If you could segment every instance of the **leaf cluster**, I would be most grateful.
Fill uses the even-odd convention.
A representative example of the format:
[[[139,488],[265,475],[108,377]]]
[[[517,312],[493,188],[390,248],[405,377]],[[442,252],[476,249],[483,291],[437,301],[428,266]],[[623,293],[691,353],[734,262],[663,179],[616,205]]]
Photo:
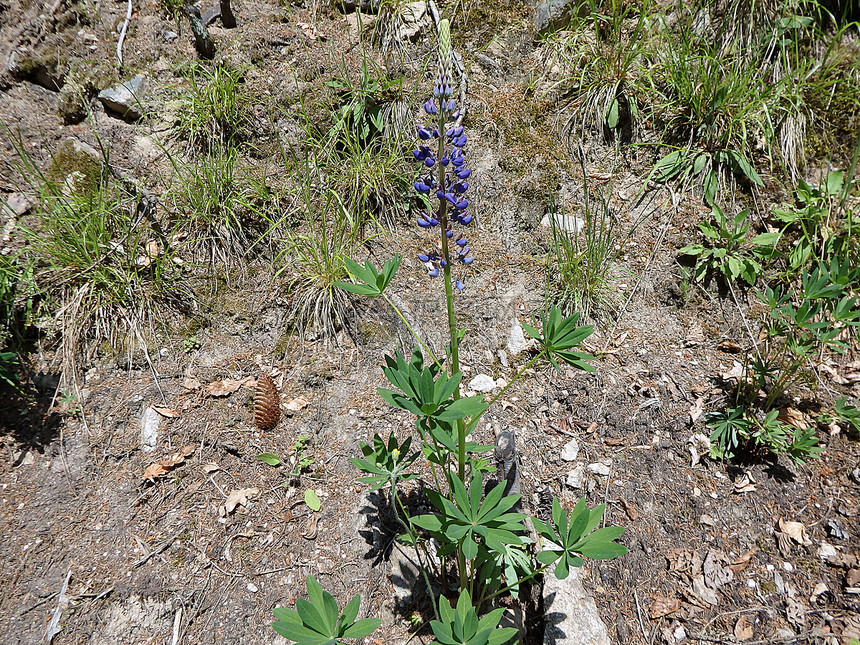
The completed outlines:
[[[308,600],[299,598],[296,602],[296,609],[276,608],[274,612],[276,619],[272,626],[277,633],[293,641],[298,645],[345,645],[344,639],[362,638],[369,635],[378,628],[382,621],[377,618],[367,618],[356,620],[361,600],[359,593],[355,595],[340,614],[334,597],[322,588],[315,578],[308,576],[306,580],[308,595]]]

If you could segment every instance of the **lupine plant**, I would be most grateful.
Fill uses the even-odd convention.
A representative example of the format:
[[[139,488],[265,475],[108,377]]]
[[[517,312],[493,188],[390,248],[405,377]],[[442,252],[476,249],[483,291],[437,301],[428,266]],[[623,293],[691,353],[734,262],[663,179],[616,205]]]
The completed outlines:
[[[386,440],[375,433],[372,446],[361,444],[362,456],[351,462],[368,476],[359,478],[374,490],[390,486],[391,504],[403,532],[399,540],[416,548],[429,595],[435,592],[429,576],[436,576],[445,590],[459,595],[454,607],[444,595],[432,603],[436,620],[430,621],[436,645],[499,645],[516,642],[516,629],[499,627],[504,608],[494,607],[492,600],[551,568],[558,578],[566,578],[570,567],[582,566],[583,558],[610,559],[627,553],[626,547],[614,541],[624,530],[619,527],[597,528],[604,516],[605,504],[590,510],[582,499],[568,515],[556,498],[549,523],[531,519],[539,545],[534,544],[519,506],[520,494],[508,494],[504,480],[484,492],[484,475],[495,470],[481,454],[493,449],[468,439],[486,410],[504,393],[508,385],[488,403],[482,396],[462,397],[458,347],[466,335],[455,320],[454,292],[465,288],[464,273],[474,261],[464,230],[473,220],[467,196],[469,174],[464,151],[467,141],[453,96],[451,37],[448,20],[439,23],[439,71],[432,97],[423,106],[432,123],[418,126],[419,145],[413,156],[425,169],[414,186],[424,207],[417,224],[435,235],[435,242],[418,256],[431,278],[443,278],[450,341],[443,357],[437,357],[410,327],[420,345],[408,359],[399,353],[387,357],[383,373],[394,388],[377,390],[386,403],[415,415],[415,429],[432,477],[432,486],[422,481],[422,490],[436,512],[413,516],[397,492],[398,485],[418,478],[412,468],[420,453],[410,451],[412,437],[399,442],[393,432]],[[593,328],[577,325],[579,315],[565,317],[554,307],[524,329],[536,341],[537,351],[510,382],[514,382],[539,360],[558,368],[562,362],[590,372],[594,358],[578,349]],[[346,262],[355,282],[337,284],[347,291],[371,297],[381,297],[406,321],[384,292],[401,264],[396,256],[379,271],[370,263]],[[337,606],[317,591],[293,613],[283,614],[297,631],[300,626],[323,633],[317,616],[308,606],[327,602],[316,609],[330,617],[326,638],[335,639]],[[276,623],[279,632],[292,639],[300,633]],[[344,611],[352,620],[356,614]],[[353,635],[348,629],[341,636]]]

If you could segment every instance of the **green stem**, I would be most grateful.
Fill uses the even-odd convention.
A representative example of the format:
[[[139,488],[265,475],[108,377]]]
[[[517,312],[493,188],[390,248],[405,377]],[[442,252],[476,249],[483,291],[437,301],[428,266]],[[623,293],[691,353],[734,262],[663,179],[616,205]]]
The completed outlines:
[[[405,325],[410,332],[420,345],[426,354],[433,360],[437,367],[441,370],[442,366],[440,362],[434,354],[417,333],[405,317],[401,311],[390,299],[385,293],[381,293],[382,297],[387,304],[391,307]]]
[[[484,412],[490,408],[506,391],[512,385],[522,376],[524,372],[532,366],[535,362],[546,354],[545,350],[543,350],[527,362],[524,367],[522,367],[512,379],[512,380],[503,387],[498,394],[493,397],[487,405],[487,407]],[[466,434],[470,433],[474,428],[483,415],[483,411],[481,414],[475,416],[466,427]]]
[[[506,592],[525,581],[529,580],[546,571],[550,565],[544,565],[525,577],[519,579],[515,582],[490,594],[482,595],[481,600],[474,606],[479,606],[483,603],[501,594]]]

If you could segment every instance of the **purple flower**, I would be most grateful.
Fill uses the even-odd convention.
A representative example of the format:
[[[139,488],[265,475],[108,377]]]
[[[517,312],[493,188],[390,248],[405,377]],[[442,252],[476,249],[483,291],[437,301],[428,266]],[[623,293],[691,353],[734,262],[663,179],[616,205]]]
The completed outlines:
[[[430,260],[429,256],[425,254],[421,253],[420,252],[417,256],[419,260],[423,263],[429,262]]]
[[[438,277],[439,273],[439,269],[440,268],[436,267],[430,271],[429,270],[428,275],[432,278]]]
[[[418,193],[423,194],[427,194],[430,190],[430,186],[420,181],[414,183],[414,187]]]
[[[429,99],[423,106],[426,113],[430,115],[438,115],[438,110],[435,103],[433,99]]]
[[[458,280],[455,283],[456,288],[461,291],[463,290],[465,285],[464,284],[462,281]]]
[[[462,180],[466,179],[470,176],[471,172],[470,170],[466,168],[461,168],[463,169],[460,169],[455,173],[458,178]]]
[[[429,140],[431,136],[431,132],[427,128],[422,125],[418,125],[418,135],[421,140]]]

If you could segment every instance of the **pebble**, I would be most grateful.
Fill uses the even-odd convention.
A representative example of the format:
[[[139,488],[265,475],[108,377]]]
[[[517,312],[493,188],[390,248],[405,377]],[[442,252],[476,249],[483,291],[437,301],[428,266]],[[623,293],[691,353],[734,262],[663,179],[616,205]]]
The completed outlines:
[[[585,475],[585,471],[584,467],[580,465],[567,473],[566,482],[566,486],[572,489],[581,489]]]
[[[470,381],[468,388],[476,392],[489,392],[496,388],[496,383],[494,379],[488,375],[484,374],[479,374]]]
[[[579,453],[579,444],[576,438],[572,438],[563,448],[561,452],[561,458],[563,461],[570,462],[574,461],[577,457]]]
[[[256,593],[258,591],[258,587],[252,583],[248,583],[247,586],[247,590],[252,593]]]
[[[515,317],[512,322],[508,340],[506,348],[509,353],[514,356],[524,351],[528,347],[528,343],[525,338],[522,328],[518,320]]]
[[[602,476],[609,476],[611,471],[611,467],[604,463],[597,462],[595,463],[589,464],[587,468],[589,472]]]

